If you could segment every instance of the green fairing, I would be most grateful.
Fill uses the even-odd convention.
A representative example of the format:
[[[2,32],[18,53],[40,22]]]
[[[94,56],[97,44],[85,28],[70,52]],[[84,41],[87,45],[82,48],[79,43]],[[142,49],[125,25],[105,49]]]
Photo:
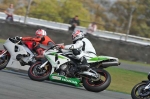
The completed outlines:
[[[67,59],[65,57],[58,55],[58,58],[65,59]]]
[[[79,79],[75,78],[70,78],[60,75],[55,74],[51,74],[49,77],[50,80],[53,81],[61,83],[63,83],[76,86],[77,87],[81,87],[81,82],[80,84],[81,81]]]
[[[94,57],[88,60],[89,61],[99,61],[108,60],[108,57],[104,56],[97,56],[99,57]]]
[[[50,53],[50,55],[54,55],[58,53],[54,52],[52,53]]]
[[[58,58],[65,59],[67,59],[65,57],[58,55]],[[50,55],[56,55],[57,53],[55,51],[54,53],[50,53]]]

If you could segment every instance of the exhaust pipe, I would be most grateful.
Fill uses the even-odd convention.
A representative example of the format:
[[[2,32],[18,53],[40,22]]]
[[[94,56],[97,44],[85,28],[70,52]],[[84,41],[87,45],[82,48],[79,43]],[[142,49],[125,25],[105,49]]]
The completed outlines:
[[[114,62],[103,62],[101,65],[105,68],[106,68],[110,66],[117,66],[121,64],[120,62],[116,61]]]
[[[96,78],[95,74],[88,72],[82,72],[84,73],[79,73],[81,76],[89,78],[95,78],[96,80],[97,76]]]
[[[92,69],[88,69],[90,70],[79,73],[81,75],[85,77],[91,78],[91,77],[96,79],[96,77],[97,79],[99,75],[93,70]]]

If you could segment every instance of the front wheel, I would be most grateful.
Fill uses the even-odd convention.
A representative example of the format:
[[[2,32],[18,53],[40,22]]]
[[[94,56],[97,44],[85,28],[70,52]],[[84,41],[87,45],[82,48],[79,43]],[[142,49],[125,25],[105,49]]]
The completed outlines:
[[[37,62],[31,66],[30,67],[28,71],[28,75],[30,78],[31,79],[37,81],[43,81],[47,79],[48,79],[49,76],[51,72],[51,65],[49,64],[47,64],[42,68],[39,67],[42,65],[42,62]]]
[[[9,53],[6,53],[0,57],[0,70],[4,69],[4,67],[5,69],[10,59],[10,55],[7,54]],[[3,54],[4,51],[2,51],[4,50],[0,51],[0,55]]]
[[[131,90],[131,95],[132,99],[150,99],[150,91],[148,90],[144,90],[145,86],[147,86],[147,82],[143,82],[139,83],[133,87],[132,92]]]
[[[96,70],[96,71],[100,76],[98,80],[95,80],[97,81],[87,78],[83,78],[83,86],[84,86],[86,90],[94,92],[99,92],[104,90],[109,86],[111,81],[111,77],[109,73],[107,71],[100,69],[101,70]]]

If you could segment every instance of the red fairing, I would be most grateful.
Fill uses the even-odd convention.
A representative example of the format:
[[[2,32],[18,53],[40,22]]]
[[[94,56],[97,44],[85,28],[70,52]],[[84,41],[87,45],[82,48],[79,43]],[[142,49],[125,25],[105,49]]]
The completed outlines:
[[[31,41],[25,41],[24,43],[31,51],[33,48],[33,43],[35,42]]]

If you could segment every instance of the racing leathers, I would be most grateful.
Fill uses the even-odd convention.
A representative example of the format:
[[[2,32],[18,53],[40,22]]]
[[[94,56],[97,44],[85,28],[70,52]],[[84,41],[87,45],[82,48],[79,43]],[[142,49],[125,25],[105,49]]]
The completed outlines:
[[[44,49],[40,47],[40,44],[44,44],[43,45],[51,47],[55,45],[55,43],[51,40],[52,39],[47,36],[37,36],[35,37],[22,37],[22,41],[34,41],[33,50],[37,52],[36,53],[39,55],[36,57],[43,55],[43,53]]]
[[[95,57],[96,56],[96,52],[91,42],[86,38],[81,38],[83,39],[78,40],[72,44],[64,46],[64,49],[68,50],[72,50],[73,54],[74,54],[74,58],[80,60],[81,64],[80,62],[81,65],[80,66],[81,68],[84,67],[82,68],[88,67],[88,64],[86,59],[87,57],[87,59],[91,57]]]

